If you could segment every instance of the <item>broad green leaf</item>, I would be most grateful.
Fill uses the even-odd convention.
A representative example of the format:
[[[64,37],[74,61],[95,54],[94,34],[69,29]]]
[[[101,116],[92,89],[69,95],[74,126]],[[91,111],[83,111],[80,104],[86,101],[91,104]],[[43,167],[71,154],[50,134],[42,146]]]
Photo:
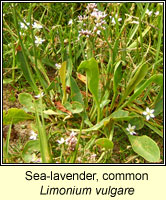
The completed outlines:
[[[160,136],[163,137],[163,132],[161,131],[156,127],[147,122],[145,122],[146,127],[147,126]]]
[[[101,138],[96,140],[96,145],[97,145],[101,147],[106,149],[107,150],[112,150],[113,148],[113,142],[111,141],[107,138]]]
[[[146,65],[142,64],[144,65],[140,66],[132,78],[130,79],[124,94],[122,94],[122,98],[120,104],[125,100],[127,96],[131,94],[131,93],[136,87],[143,79],[147,73],[148,71],[148,66],[145,64]]]
[[[125,120],[127,118],[128,120],[129,115],[128,111],[119,110],[114,112],[110,115],[110,117],[111,119],[116,120]]]
[[[85,61],[82,61],[78,68],[78,70],[83,69],[86,71],[88,79],[88,85],[89,89],[93,96],[99,108],[99,96],[98,98],[99,90],[99,72],[98,65],[97,61],[93,58],[90,59]]]
[[[135,117],[133,118],[130,120],[129,120],[128,124],[129,122],[132,126],[136,126],[136,130],[139,130],[144,127],[144,122],[143,118],[139,117]]]
[[[16,59],[17,61],[18,66],[22,71],[24,75],[24,76],[32,88],[35,92],[36,93],[38,93],[38,89],[34,79],[33,76],[32,70],[31,69],[25,57],[27,55],[23,55],[22,51],[17,51]]]
[[[73,113],[81,113],[83,110],[83,108],[82,104],[76,101],[71,103],[67,102],[64,104],[64,105],[66,109]]]
[[[28,108],[28,111],[33,111],[34,109],[34,105],[32,95],[28,93],[21,93],[18,95],[18,99],[21,104],[27,108]]]
[[[66,99],[66,62],[65,60],[62,64],[61,69],[60,67],[59,73],[62,85],[63,94],[63,98],[62,102],[65,103]]]
[[[8,84],[13,82],[14,81],[10,78],[4,78],[3,81],[3,85]]]
[[[31,119],[33,119],[35,118],[31,115],[26,113],[24,110],[16,108],[12,108],[10,109],[9,109],[7,114],[3,117],[3,121],[4,125],[7,125],[12,123],[13,124],[23,121]]]
[[[152,140],[152,139],[145,135],[143,136],[132,136],[130,135],[128,136],[131,144],[134,151],[141,156],[146,160],[149,162],[159,162],[160,158],[160,152],[159,148],[156,143],[156,142]]]
[[[20,103],[21,104],[25,107],[23,108],[26,112],[30,112],[34,113],[35,111],[34,101],[35,101],[37,106],[38,110],[40,110],[40,106],[39,99],[35,100],[33,98],[31,94],[27,93],[21,93],[18,95],[18,99]],[[43,104],[44,109],[45,108],[45,104]],[[45,116],[46,118],[48,117],[46,116]]]
[[[38,152],[40,151],[40,147],[39,140],[33,140],[29,141],[26,143],[22,152],[22,159],[23,159],[25,163],[29,163],[31,162],[33,158],[33,154],[34,152]]]
[[[70,79],[71,94],[71,96],[72,101],[77,101],[81,103],[83,106],[84,104],[83,100],[82,95],[78,86],[74,78],[71,76]]]
[[[139,89],[137,89],[137,91],[128,99],[129,100],[125,102],[120,108],[121,109],[130,103],[134,100],[140,95],[141,95],[141,94],[145,88],[146,88],[153,82],[161,86],[163,85],[163,75],[161,74],[157,74],[155,75],[154,75],[150,78],[144,83],[143,83],[142,87],[141,85]]]

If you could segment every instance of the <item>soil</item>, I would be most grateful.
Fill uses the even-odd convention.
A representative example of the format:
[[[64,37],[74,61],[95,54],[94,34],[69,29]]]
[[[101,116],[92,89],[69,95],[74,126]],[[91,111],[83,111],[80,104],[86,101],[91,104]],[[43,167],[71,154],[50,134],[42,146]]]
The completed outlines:
[[[22,143],[23,141],[23,145],[29,138],[31,129],[31,125],[32,121],[28,120],[26,120],[26,121],[15,124],[12,125],[12,129],[11,133],[10,142],[11,145],[15,143],[17,143],[18,139],[21,140]],[[3,86],[3,110],[8,111],[8,109],[13,108],[22,108],[22,105],[19,103],[18,98],[18,91],[10,85],[8,84]],[[7,138],[6,137],[8,131],[9,125],[3,125],[3,138]]]

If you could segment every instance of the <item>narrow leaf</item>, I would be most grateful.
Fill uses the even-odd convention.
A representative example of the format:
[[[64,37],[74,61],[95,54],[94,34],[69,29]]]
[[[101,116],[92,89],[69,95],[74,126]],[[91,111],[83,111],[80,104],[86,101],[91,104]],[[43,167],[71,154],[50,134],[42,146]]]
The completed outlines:
[[[63,97],[62,103],[65,103],[66,99],[66,62],[65,60],[62,64],[62,65],[59,71],[61,82],[62,83]]]

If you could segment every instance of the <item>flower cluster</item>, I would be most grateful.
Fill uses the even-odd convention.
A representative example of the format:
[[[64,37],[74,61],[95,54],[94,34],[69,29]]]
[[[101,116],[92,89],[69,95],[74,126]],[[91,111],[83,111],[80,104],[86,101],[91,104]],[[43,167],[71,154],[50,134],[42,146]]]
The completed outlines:
[[[101,11],[97,9],[97,4],[95,3],[89,3],[86,8],[85,15],[81,16],[80,14],[78,17],[78,21],[76,21],[84,25],[85,26],[87,25],[86,21],[90,22],[91,26],[89,28],[89,22],[88,24],[88,28],[85,30],[81,29],[81,31],[79,31],[79,37],[82,36],[88,37],[92,36],[96,35],[94,34],[100,35],[101,31],[101,30],[105,30],[105,26],[106,22],[105,19],[107,15],[106,13]]]
[[[66,140],[63,138],[62,138],[59,140],[56,141],[60,144],[66,143],[68,146],[70,151],[74,151],[77,143],[77,138],[75,137],[77,134],[77,132],[76,134],[73,130],[70,135]]]
[[[79,30],[79,37],[85,35],[87,37],[91,36],[92,34],[92,32],[88,30],[84,30],[82,28],[80,32]]]
[[[89,3],[86,8],[86,12],[89,13],[87,12],[92,12],[93,10],[97,8],[97,4],[95,3]]]

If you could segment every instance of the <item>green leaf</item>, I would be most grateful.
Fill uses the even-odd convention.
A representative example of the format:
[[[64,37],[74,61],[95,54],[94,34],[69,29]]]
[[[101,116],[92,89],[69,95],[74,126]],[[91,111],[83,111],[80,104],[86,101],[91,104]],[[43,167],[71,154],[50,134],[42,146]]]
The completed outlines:
[[[101,147],[106,149],[107,150],[112,150],[113,148],[113,142],[106,138],[101,138],[96,140],[96,145],[100,146]]]
[[[156,116],[163,112],[163,98],[162,98],[155,104],[154,109],[154,115]]]
[[[141,94],[145,88],[146,88],[153,82],[161,86],[163,85],[163,75],[161,74],[157,74],[155,75],[154,75],[142,84],[139,89],[137,89],[135,93],[128,99],[129,100],[125,102],[120,108],[121,109],[130,103],[134,100],[140,95],[141,95]]]
[[[152,139],[147,136],[143,135],[145,136],[132,136],[130,135],[128,136],[131,144],[134,151],[141,156],[146,160],[150,162],[159,162],[160,158],[160,152],[159,148],[156,143],[156,142],[152,140]]]
[[[33,158],[33,154],[34,152],[38,152],[40,151],[40,147],[39,140],[32,140],[30,141],[29,141],[26,143],[22,152],[22,157],[25,163],[29,163],[31,162]]]
[[[122,78],[122,65],[120,60],[116,65],[114,70],[113,83],[113,88],[114,94],[112,99],[111,106],[110,105],[111,110],[113,109],[114,105],[118,92],[117,87],[118,89],[118,84],[119,84]]]
[[[131,93],[136,87],[144,78],[148,71],[148,66],[143,64],[143,65],[139,67],[134,76],[130,79],[124,94],[122,96],[122,100],[121,98],[120,104],[125,100],[127,96],[131,94]]]
[[[66,99],[66,62],[65,60],[62,64],[61,68],[59,69],[59,73],[62,85],[63,94],[63,98],[62,102],[65,103]]]
[[[52,81],[48,87],[46,89],[47,93],[48,92],[53,89],[54,91],[55,89],[55,81]]]
[[[66,109],[73,113],[81,113],[83,110],[83,108],[82,104],[76,101],[71,103],[67,102],[64,104],[64,105]]]
[[[127,50],[131,50],[136,47],[137,47],[137,44],[140,43],[141,39],[140,35],[129,47],[127,43],[127,47],[128,46]],[[151,27],[149,26],[147,26],[147,27],[142,34],[142,38],[147,34]],[[139,26],[140,25],[136,25],[136,29],[134,30],[138,30],[137,29]],[[129,41],[128,44],[130,41],[129,39]],[[130,39],[131,39],[131,38],[130,37]]]
[[[74,78],[71,76],[70,79],[71,94],[71,96],[72,101],[77,101],[81,103],[83,106],[84,104],[83,100],[82,95],[78,86]]]
[[[117,89],[118,85],[120,82],[122,78],[122,65],[120,60],[116,65],[114,71],[113,85],[113,89],[114,93],[117,93]]]
[[[33,76],[32,70],[31,69],[26,59],[28,58],[24,57],[27,55],[23,55],[22,51],[17,51],[17,53],[16,58],[18,66],[22,71],[24,75],[24,76],[32,88],[35,92],[36,93],[38,93],[38,89],[34,79]]]
[[[30,111],[34,111],[34,106],[33,99],[31,95],[27,93],[21,93],[18,95],[18,99],[20,103],[21,104],[27,108],[28,110],[28,111],[32,112]]]
[[[95,142],[97,135],[93,135],[91,138],[86,144],[84,148],[84,150],[87,150],[91,148]]]
[[[23,121],[31,119],[33,119],[35,118],[31,115],[26,113],[24,110],[16,108],[12,108],[10,109],[9,109],[7,114],[3,117],[3,121],[4,125],[7,125],[12,123],[13,124]]]
[[[82,61],[78,68],[78,70],[83,69],[86,71],[88,79],[88,85],[89,89],[93,96],[99,108],[99,96],[98,98],[99,90],[99,72],[98,65],[97,61],[93,58],[90,59],[85,61]]]
[[[110,117],[111,119],[116,120],[123,120],[128,119],[129,115],[128,111],[119,110],[114,112],[110,115]]]
[[[87,129],[83,129],[82,132],[96,131],[97,130],[101,128],[101,127],[107,125],[110,120],[111,119],[116,121],[121,120],[128,120],[136,116],[132,115],[134,116],[129,116],[128,113],[129,115],[128,111],[119,110],[117,111],[116,111],[109,116],[105,118],[101,121],[95,125]],[[79,131],[79,129],[77,130],[78,129],[73,129],[71,130],[78,131]]]
[[[158,129],[158,128],[153,125],[149,124],[151,123],[145,122],[146,127],[147,126],[160,136],[163,137],[163,132]]]
[[[136,126],[136,130],[139,130],[144,127],[144,122],[143,118],[139,117],[135,117],[130,120],[129,119],[129,123],[132,125],[130,126]]]
[[[6,141],[4,145],[4,149],[6,157],[8,157],[9,141],[10,141],[11,132],[12,128],[12,124],[10,124],[9,127],[7,134]]]
[[[14,81],[10,78],[4,78],[3,81],[3,85],[12,83]]]

